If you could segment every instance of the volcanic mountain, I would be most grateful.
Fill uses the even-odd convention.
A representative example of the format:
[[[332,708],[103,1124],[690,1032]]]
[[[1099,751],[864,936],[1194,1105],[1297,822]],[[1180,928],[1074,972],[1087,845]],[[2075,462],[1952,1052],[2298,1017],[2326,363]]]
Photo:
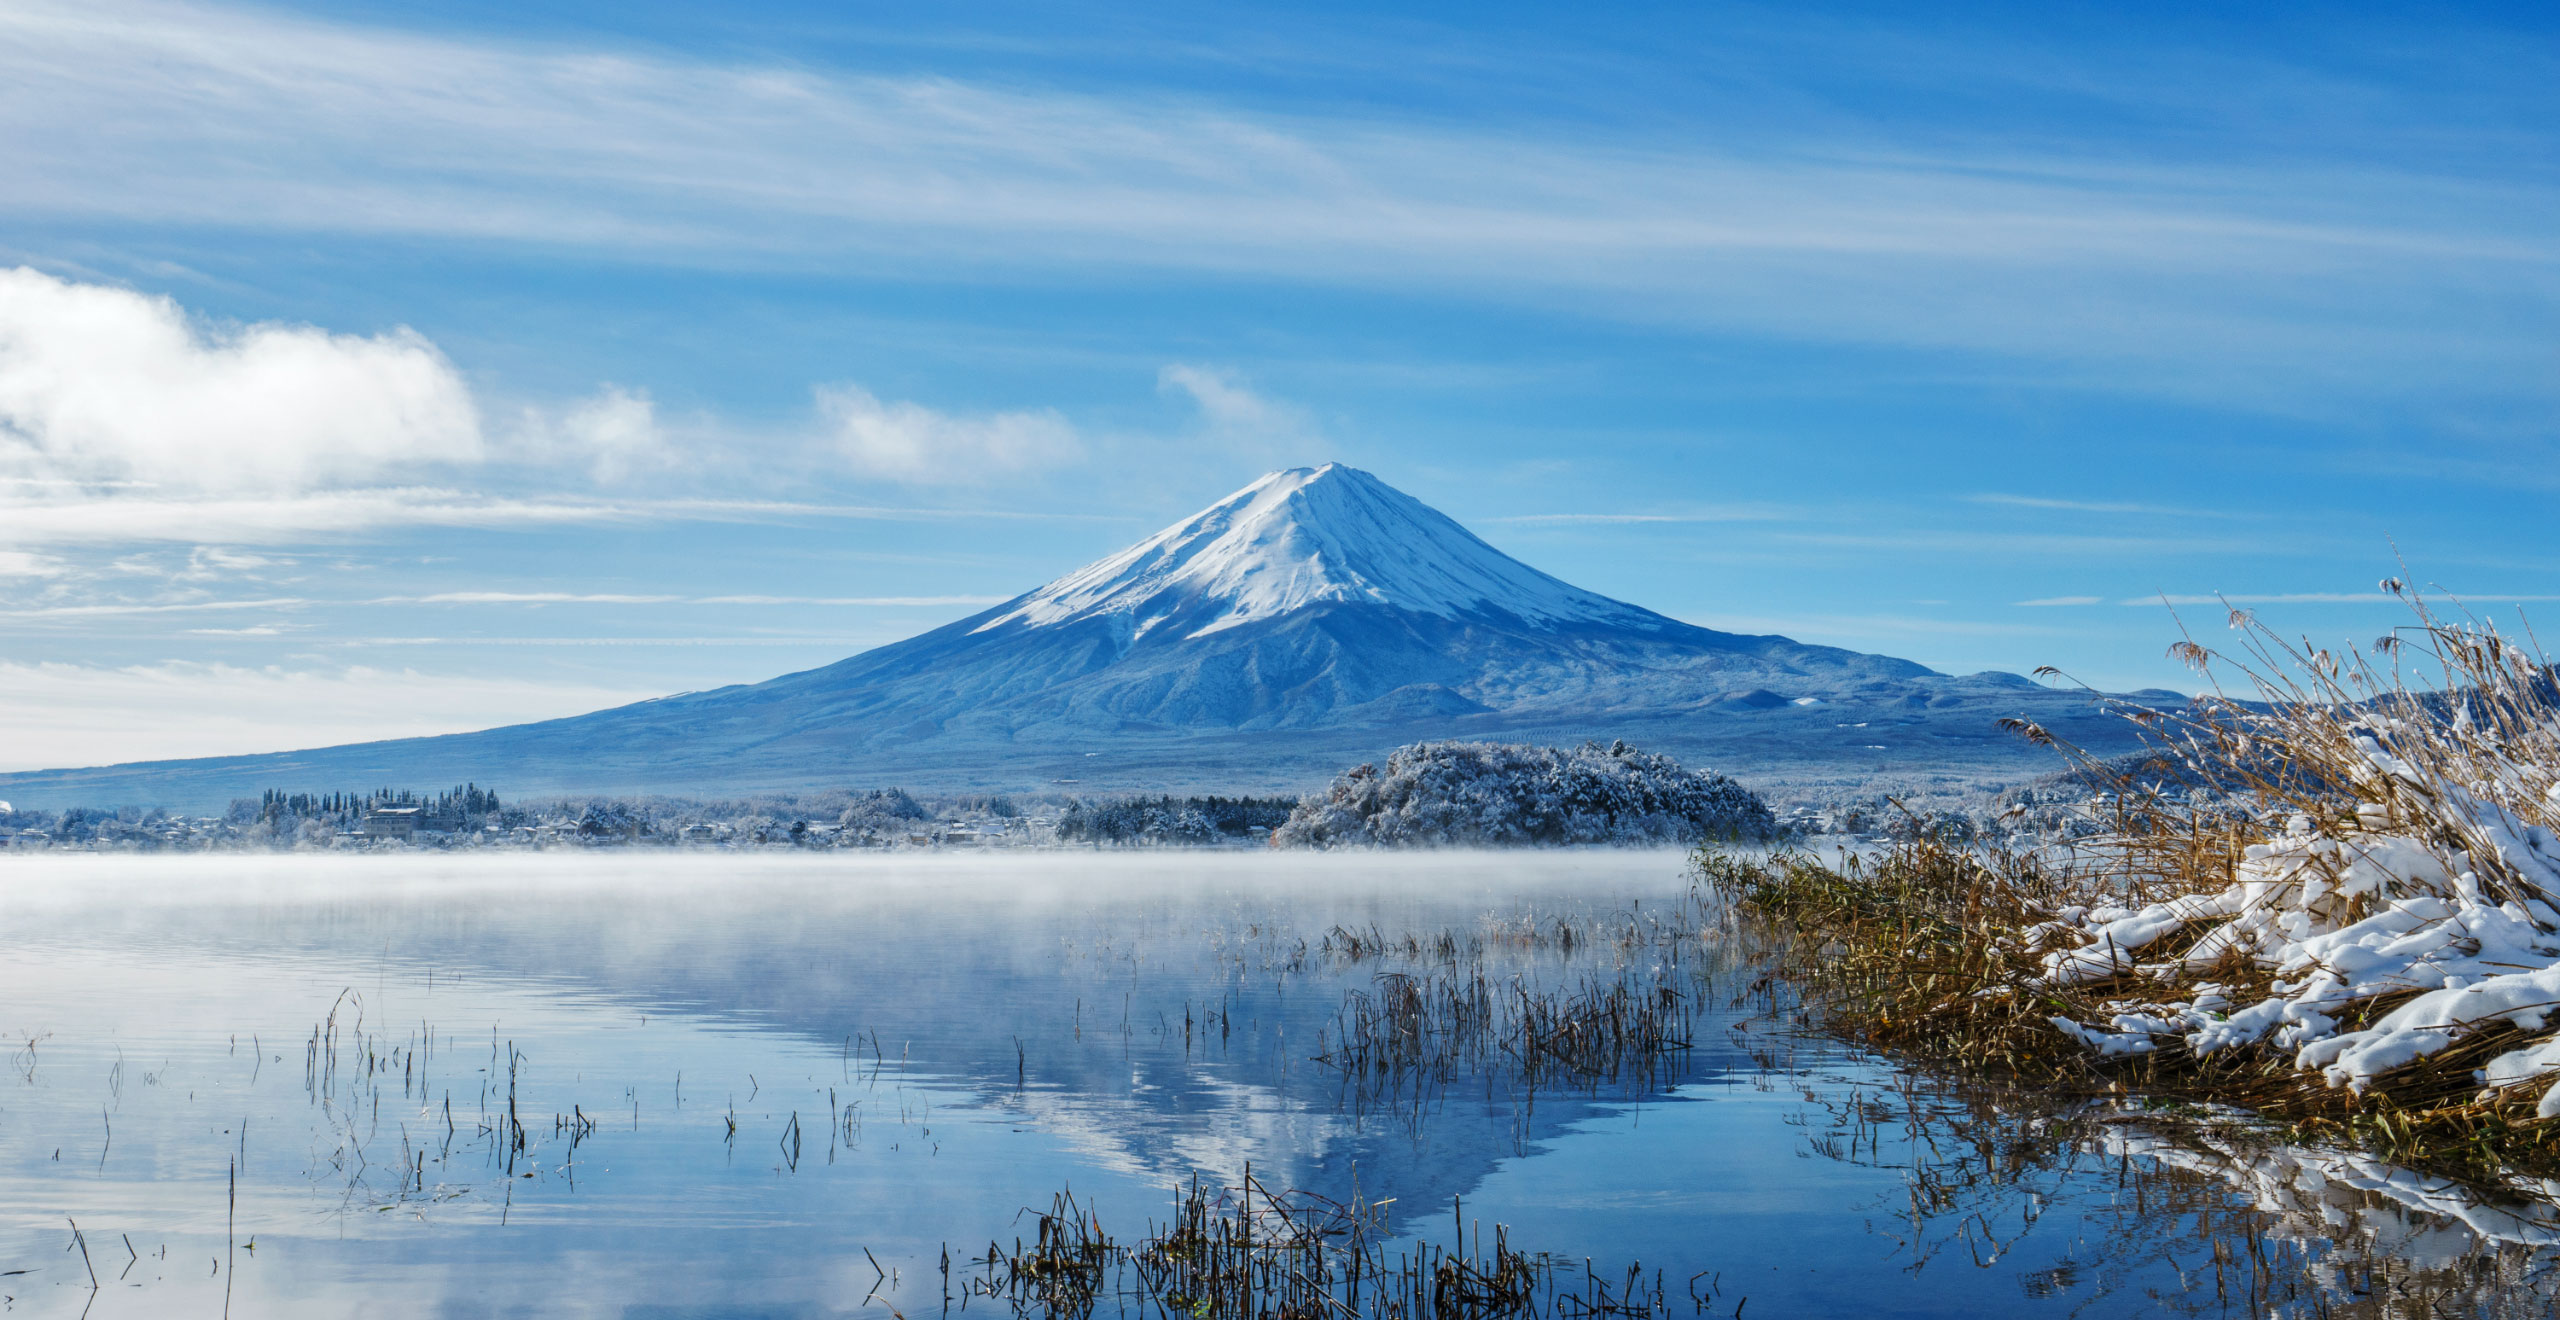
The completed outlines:
[[[1906,660],[1700,627],[1575,587],[1504,555],[1447,517],[1360,470],[1335,464],[1272,473],[1140,543],[972,617],[816,670],[535,724],[301,752],[0,776],[0,789],[24,799],[210,805],[267,788],[492,782],[515,792],[733,792],[902,782],[925,787],[1248,788],[1302,786],[1345,764],[1420,737],[1629,738],[1691,757],[1798,764],[2009,759],[1992,723],[2023,708],[2050,724],[2092,714],[2090,701],[2001,673],[1952,678]]]
[[[1796,694],[1928,675],[1913,663],[1700,628],[1568,585],[1504,555],[1440,513],[1354,468],[1331,465],[1274,473],[1137,545],[970,619],[764,688],[825,705],[828,723],[867,726],[866,741],[971,731],[1009,737],[1187,729],[1292,729],[1491,712],[1567,712],[1686,701],[1762,686]],[[679,700],[726,706],[746,694],[715,693]]]

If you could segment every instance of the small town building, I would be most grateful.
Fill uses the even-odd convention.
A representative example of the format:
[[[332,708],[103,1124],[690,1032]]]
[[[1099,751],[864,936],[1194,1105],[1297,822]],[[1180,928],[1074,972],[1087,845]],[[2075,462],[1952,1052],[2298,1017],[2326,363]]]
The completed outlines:
[[[367,812],[358,831],[364,838],[410,840],[421,834],[446,834],[458,829],[460,822],[449,816],[441,816],[424,806],[396,806],[377,808]]]
[[[366,837],[409,840],[417,833],[424,810],[418,806],[378,808],[367,812],[362,822],[360,833]]]

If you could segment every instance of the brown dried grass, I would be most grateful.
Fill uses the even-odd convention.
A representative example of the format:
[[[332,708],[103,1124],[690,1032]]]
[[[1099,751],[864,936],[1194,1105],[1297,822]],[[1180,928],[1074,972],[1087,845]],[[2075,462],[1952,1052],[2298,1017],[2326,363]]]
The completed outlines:
[[[1757,858],[1701,849],[1700,872],[1764,946],[1767,970],[1799,993],[1798,1008],[1826,1031],[1930,1064],[2069,1093],[2141,1092],[2171,1099],[2240,1105],[2290,1122],[2306,1136],[2349,1140],[2400,1161],[2481,1172],[2500,1166],[2560,1170],[2560,1122],[2534,1119],[2532,1097],[2482,1092],[2473,1070],[2528,1036],[2504,1025],[2484,1029],[2357,1094],[2295,1069],[2289,1050],[2232,1048],[2201,1058],[2175,1043],[2136,1058],[2102,1059],[2059,1031],[2050,1020],[2105,1021],[2110,1003],[2175,997],[2176,987],[2130,975],[2065,987],[2045,980],[2038,926],[2069,904],[2139,905],[2181,894],[2216,893],[2232,884],[2243,850],[2298,817],[2334,837],[2380,832],[2418,839],[2455,869],[2472,870],[2493,900],[2540,893],[2481,833],[2464,803],[2486,800],[2525,823],[2560,828],[2560,810],[2547,795],[2560,777],[2560,715],[2551,666],[2529,635],[2520,643],[2470,615],[2448,616],[2394,581],[2385,585],[2408,601],[2416,621],[2355,654],[2284,639],[2241,610],[2230,611],[2235,645],[2218,653],[2187,637],[2171,649],[2210,678],[2219,667],[2238,671],[2254,695],[2234,696],[2218,683],[2184,710],[2121,707],[2145,731],[2146,755],[2104,762],[2025,722],[2010,722],[2023,736],[2058,749],[2090,783],[2102,832],[2067,849],[2014,850],[1946,841],[1920,823],[1879,857],[1826,860],[1798,851]],[[2274,970],[2237,955],[2191,978],[2269,994]],[[2406,1001],[2405,994],[2367,1001],[2339,1025],[2352,1031]],[[2398,758],[2406,774],[2373,775],[2371,748]]]

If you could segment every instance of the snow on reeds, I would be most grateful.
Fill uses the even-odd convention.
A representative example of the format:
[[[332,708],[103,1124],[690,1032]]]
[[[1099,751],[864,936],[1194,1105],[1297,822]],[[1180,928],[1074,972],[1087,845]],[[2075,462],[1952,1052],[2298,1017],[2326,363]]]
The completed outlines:
[[[1919,837],[1870,864],[1708,859],[1710,876],[1746,910],[1794,928],[1826,956],[1802,962],[1839,1023],[1880,1042],[2027,1073],[2145,1085],[2249,1103],[2315,1121],[2337,1121],[2406,1144],[2418,1136],[2559,1154],[2560,1086],[2560,702],[2542,652],[2470,617],[2448,618],[2394,582],[2416,621],[2358,653],[2287,642],[2240,610],[2229,618],[2238,644],[2220,653],[2186,639],[2171,651],[2206,674],[2228,665],[2250,682],[2246,698],[2217,689],[2182,711],[2126,710],[2147,727],[2152,754],[2133,764],[2080,759],[2097,784],[2105,832],[2066,853],[1967,851]]]

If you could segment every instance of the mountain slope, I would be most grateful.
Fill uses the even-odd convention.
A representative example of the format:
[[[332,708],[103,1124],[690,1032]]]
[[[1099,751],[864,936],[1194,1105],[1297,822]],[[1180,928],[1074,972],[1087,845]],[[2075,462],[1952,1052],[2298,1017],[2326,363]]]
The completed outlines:
[[[1938,675],[1907,661],[1701,628],[1573,587],[1505,556],[1435,511],[1354,468],[1333,465],[1275,473],[1144,542],[973,617],[814,671],[582,717],[619,737],[724,738],[879,748],[937,733],[1015,738],[1197,729],[1305,729],[1412,713],[1543,712],[1678,707],[1753,689],[1832,695]]]
[[[1698,627],[1572,586],[1504,555],[1438,512],[1357,469],[1333,465],[1273,473],[1138,544],[970,618],[815,670],[563,719],[465,734],[260,756],[0,776],[0,787],[26,798],[211,802],[278,784],[494,782],[518,791],[717,791],[818,786],[892,777],[1012,787],[1089,777],[1063,768],[1162,784],[1185,764],[1247,782],[1295,781],[1405,737],[1602,735],[1626,731],[1678,750],[1780,728],[1864,730],[1875,722],[1830,719],[1856,711],[1946,711],[1988,729],[1987,703],[2051,709],[2056,695],[2009,675],[1950,678],[1905,660]],[[1860,734],[1812,738],[1801,751],[1818,759],[1828,745]]]

